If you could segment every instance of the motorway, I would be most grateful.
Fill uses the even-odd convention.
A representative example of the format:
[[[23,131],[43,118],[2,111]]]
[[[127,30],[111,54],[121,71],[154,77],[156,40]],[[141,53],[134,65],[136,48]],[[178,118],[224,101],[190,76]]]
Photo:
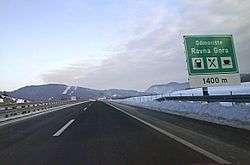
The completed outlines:
[[[225,126],[220,126],[215,124],[204,122],[164,113],[116,103],[107,103],[99,101],[88,102],[30,118],[0,126],[0,165],[19,164],[46,164],[59,165],[70,164],[97,165],[102,164],[106,165],[151,164],[172,164],[180,165],[193,164],[250,164],[250,131],[243,130]]]

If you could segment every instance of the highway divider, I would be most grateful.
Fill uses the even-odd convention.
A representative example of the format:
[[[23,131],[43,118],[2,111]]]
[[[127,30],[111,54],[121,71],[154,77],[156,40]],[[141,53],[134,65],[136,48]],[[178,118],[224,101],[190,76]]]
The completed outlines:
[[[19,118],[26,116],[30,116],[32,115],[49,111],[53,111],[55,109],[62,109],[71,106],[83,103],[85,101],[81,100],[77,101],[66,101],[48,102],[38,102],[28,103],[10,104],[0,105],[0,122],[3,122]]]

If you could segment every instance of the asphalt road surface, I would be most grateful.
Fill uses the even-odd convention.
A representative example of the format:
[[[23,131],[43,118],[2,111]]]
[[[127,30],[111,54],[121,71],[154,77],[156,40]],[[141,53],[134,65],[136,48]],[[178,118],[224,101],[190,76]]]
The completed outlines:
[[[103,102],[98,101],[85,103],[42,115],[5,125],[0,127],[0,165],[19,164],[27,165],[30,164],[49,164],[54,165],[58,164],[62,165],[66,164],[101,165],[116,165],[141,164],[145,165],[158,164],[169,165],[194,164],[223,164],[223,160],[228,163],[239,164],[244,164],[248,163],[247,155],[249,147],[248,138],[244,137],[244,142],[239,143],[235,142],[241,136],[249,136],[249,131],[239,130],[228,130],[208,123],[204,124],[188,119],[162,115],[158,112],[145,110],[132,107],[114,104],[118,109]],[[184,142],[162,133],[157,130],[119,110],[119,108],[144,120],[153,124],[159,128],[169,131],[166,123],[160,123],[167,120],[179,128],[183,128],[183,130],[174,129],[172,133],[181,138]],[[225,130],[232,133],[232,143],[228,144],[230,140],[228,137],[223,143],[219,143],[224,133],[217,134],[210,136],[212,130],[217,133],[218,129]],[[186,131],[185,123],[192,123],[192,128],[200,128],[196,130]],[[213,151],[213,146],[208,146],[216,144],[221,145],[222,154],[219,149]],[[222,159],[222,162],[215,160],[210,154],[216,153],[215,155]],[[228,154],[230,146],[240,150],[231,151],[232,155]],[[199,146],[207,152],[197,151],[196,146]],[[237,158],[238,151],[246,156]],[[186,145],[185,140],[192,142],[192,146]],[[208,128],[208,132],[204,131],[203,127]],[[200,139],[205,138],[206,143],[202,140]],[[190,135],[195,131],[195,135]],[[236,136],[234,131],[238,131]],[[209,139],[207,143],[206,137]],[[195,140],[197,144],[193,143]]]

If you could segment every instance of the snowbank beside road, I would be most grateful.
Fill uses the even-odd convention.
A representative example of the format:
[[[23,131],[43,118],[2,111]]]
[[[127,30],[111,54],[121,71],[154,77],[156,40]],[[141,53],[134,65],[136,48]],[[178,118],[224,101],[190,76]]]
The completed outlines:
[[[116,100],[116,101],[127,104],[134,105],[151,109],[162,111],[167,113],[171,113],[184,116],[216,123],[228,125],[236,127],[245,128],[250,130],[250,108],[249,104],[242,104],[234,105],[230,103],[210,103],[185,101],[179,102],[181,101],[167,101],[159,102],[154,100],[163,96],[169,96],[169,94],[165,95],[160,95],[131,98],[120,100]],[[212,87],[209,88],[210,95],[248,94],[250,94],[250,83],[248,82],[237,86]],[[200,88],[187,90],[176,91],[170,94],[172,96],[178,96],[182,95],[183,96],[202,95],[202,90]]]
[[[208,87],[208,91],[210,95],[227,95],[234,94],[232,95],[243,94],[250,94],[250,82],[244,82],[246,83],[241,83],[241,85],[229,86],[212,87]],[[176,91],[171,93],[171,96],[193,96],[191,95],[197,96],[201,96],[202,94],[202,89],[200,88],[194,88],[196,89],[182,90]]]

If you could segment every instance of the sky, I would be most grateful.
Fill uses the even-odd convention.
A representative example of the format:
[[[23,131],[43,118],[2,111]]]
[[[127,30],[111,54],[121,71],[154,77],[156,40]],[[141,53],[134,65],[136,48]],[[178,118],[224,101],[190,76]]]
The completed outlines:
[[[250,18],[250,0],[204,0],[200,1],[188,0],[135,0],[52,0],[0,0],[0,51],[1,67],[0,90],[13,90],[28,85],[55,83],[99,89],[108,89],[112,88],[133,89],[142,91],[155,84],[167,83],[172,81],[183,82],[187,81],[187,76],[183,40],[183,35],[224,34],[233,34],[236,52],[241,73],[250,73]]]

